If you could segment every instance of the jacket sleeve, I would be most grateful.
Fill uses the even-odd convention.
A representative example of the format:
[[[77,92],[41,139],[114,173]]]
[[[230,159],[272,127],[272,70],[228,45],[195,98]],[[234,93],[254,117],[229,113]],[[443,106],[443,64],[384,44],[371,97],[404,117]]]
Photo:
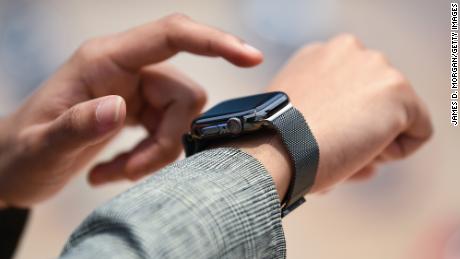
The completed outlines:
[[[70,237],[61,255],[62,258],[278,258],[285,258],[285,241],[281,223],[279,199],[272,179],[260,162],[247,154],[236,149],[220,148],[205,151],[171,165],[113,199],[93,212]]]

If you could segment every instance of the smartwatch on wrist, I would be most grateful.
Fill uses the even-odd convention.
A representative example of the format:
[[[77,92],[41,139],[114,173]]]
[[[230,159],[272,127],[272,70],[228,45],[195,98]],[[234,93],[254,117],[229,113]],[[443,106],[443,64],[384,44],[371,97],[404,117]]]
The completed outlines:
[[[271,92],[228,100],[218,104],[210,109],[192,122],[190,133],[184,135],[183,140],[186,156],[190,156],[203,150],[211,143],[219,140],[237,138],[243,135],[254,134],[259,131],[268,129],[275,130],[280,136],[289,154],[294,174],[292,175],[288,190],[282,205],[282,217],[286,215],[305,201],[304,197],[313,186],[319,161],[319,150],[318,145],[302,114],[292,106],[287,95],[282,92]]]

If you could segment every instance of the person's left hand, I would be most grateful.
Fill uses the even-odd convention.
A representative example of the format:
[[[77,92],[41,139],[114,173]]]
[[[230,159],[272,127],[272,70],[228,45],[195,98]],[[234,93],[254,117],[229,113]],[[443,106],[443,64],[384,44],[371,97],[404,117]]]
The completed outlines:
[[[58,71],[13,114],[0,122],[0,201],[17,206],[29,206],[54,194],[103,147],[127,124],[141,124],[149,133],[148,137],[128,152],[119,155],[111,161],[99,164],[90,171],[89,181],[95,185],[122,179],[135,180],[162,167],[177,158],[181,150],[181,136],[187,129],[192,119],[201,111],[206,99],[204,91],[193,82],[177,71],[160,63],[181,51],[185,51],[206,56],[220,56],[234,64],[243,67],[256,65],[262,61],[262,54],[232,35],[194,22],[182,15],[172,15],[157,21],[117,34],[86,41]]]

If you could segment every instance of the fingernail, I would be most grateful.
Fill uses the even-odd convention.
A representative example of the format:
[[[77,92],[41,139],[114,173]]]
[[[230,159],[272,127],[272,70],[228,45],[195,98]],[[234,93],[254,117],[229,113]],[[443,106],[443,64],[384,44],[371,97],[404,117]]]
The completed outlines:
[[[96,120],[102,125],[111,125],[114,123],[118,122],[120,115],[120,108],[123,101],[123,99],[119,96],[111,96],[105,98],[98,103],[95,114],[96,116]]]
[[[246,43],[243,43],[243,45],[246,49],[249,52],[254,53],[252,54],[262,55],[262,52],[256,48]]]

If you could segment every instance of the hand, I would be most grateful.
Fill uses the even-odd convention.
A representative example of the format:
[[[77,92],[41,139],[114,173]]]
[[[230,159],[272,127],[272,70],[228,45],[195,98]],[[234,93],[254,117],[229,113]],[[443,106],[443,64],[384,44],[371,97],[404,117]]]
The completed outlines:
[[[319,144],[320,156],[318,172],[312,192],[325,191],[333,185],[351,177],[362,179],[370,177],[378,164],[392,160],[404,158],[411,154],[430,138],[432,129],[429,115],[423,103],[417,96],[407,79],[387,61],[383,54],[373,50],[366,49],[354,36],[342,35],[326,43],[318,43],[306,46],[293,56],[284,68],[275,78],[267,90],[272,91],[283,91],[288,94],[294,106],[302,112]],[[275,178],[283,178],[275,174],[286,174],[285,170],[271,171]],[[267,159],[267,167],[273,167],[274,159]]]
[[[95,185],[122,179],[136,179],[173,161],[181,151],[180,138],[189,126],[191,121],[201,110],[205,102],[205,92],[189,79],[172,68],[160,63],[181,51],[185,51],[206,56],[221,56],[236,65],[245,67],[256,65],[262,61],[262,54],[233,36],[194,22],[182,15],[172,15],[157,21],[117,34],[91,40],[83,44],[72,57],[13,114],[0,122],[0,200],[7,204],[18,206],[28,206],[49,197],[61,189],[68,180],[91,159],[126,125],[143,125],[149,133],[148,137],[131,150],[116,157],[111,161],[100,164],[91,170],[89,177],[90,182]]]

